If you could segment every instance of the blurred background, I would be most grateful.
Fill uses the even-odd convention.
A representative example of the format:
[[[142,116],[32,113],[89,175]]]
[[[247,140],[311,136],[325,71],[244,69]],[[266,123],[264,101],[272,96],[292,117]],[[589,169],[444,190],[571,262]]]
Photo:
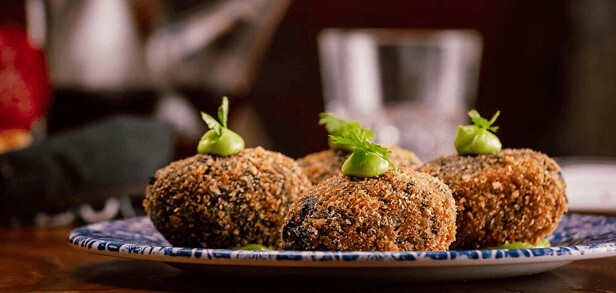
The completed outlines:
[[[612,134],[616,119],[616,3],[609,0],[509,1],[470,0],[428,1],[381,1],[189,0],[174,1],[152,0],[27,0],[4,2],[0,5],[0,145],[5,152],[25,151],[37,145],[120,115],[143,118],[169,131],[161,140],[170,146],[157,161],[135,172],[137,178],[173,160],[194,154],[197,141],[206,129],[197,111],[214,112],[223,94],[231,98],[230,126],[244,137],[248,146],[260,145],[295,158],[327,148],[326,132],[317,123],[319,113],[328,110],[369,124],[385,142],[403,143],[400,129],[380,128],[378,122],[393,115],[369,110],[355,114],[337,110],[327,102],[332,100],[331,82],[344,75],[332,73],[325,43],[327,32],[360,32],[364,29],[380,29],[413,35],[455,30],[471,32],[475,43],[473,67],[469,74],[456,77],[468,88],[450,123],[466,123],[465,112],[474,107],[486,117],[500,110],[498,135],[506,148],[528,147],[557,157],[616,157],[616,136]],[[376,53],[381,63],[362,66],[379,38],[368,38],[372,43],[355,42],[352,50],[362,57],[352,65],[370,73],[379,68],[380,91],[386,93],[376,103],[391,102],[391,79],[386,78],[387,69],[400,65],[383,63],[381,50]],[[444,118],[443,113],[415,107],[423,119],[419,123],[424,130]],[[67,191],[80,193],[94,185],[83,184]],[[453,141],[455,127],[443,133]],[[422,160],[431,159],[435,154],[423,153]],[[363,99],[358,105],[367,105],[371,101]],[[126,139],[138,139],[129,133]]]
[[[174,95],[200,110],[212,110],[224,93],[235,99],[234,109],[243,114],[231,116],[236,127],[256,126],[245,130],[263,132],[247,141],[252,145],[261,144],[295,157],[326,147],[324,132],[316,123],[318,113],[324,110],[323,88],[319,65],[318,34],[325,28],[472,29],[478,31],[484,41],[474,107],[487,116],[501,109],[500,135],[506,147],[532,147],[554,156],[583,155],[616,156],[616,137],[611,135],[616,113],[615,85],[612,79],[616,70],[616,4],[608,0],[562,1],[434,1],[366,1],[360,4],[353,1],[203,1],[190,0],[178,1],[147,0],[33,1],[3,2],[0,12],[2,27],[17,26],[26,29],[32,42],[45,54],[51,87],[47,131],[49,135],[85,122],[121,112],[154,113],[157,100],[164,95]],[[195,44],[186,44],[187,48],[178,48],[180,38],[192,38]]]

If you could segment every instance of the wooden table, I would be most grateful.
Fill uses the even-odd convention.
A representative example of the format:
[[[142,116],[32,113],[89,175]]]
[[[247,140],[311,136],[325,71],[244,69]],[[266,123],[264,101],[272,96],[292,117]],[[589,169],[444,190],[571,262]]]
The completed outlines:
[[[296,281],[285,281],[273,276],[267,279],[247,279],[242,276],[213,277],[206,274],[187,273],[163,263],[116,258],[92,254],[71,248],[66,239],[71,228],[59,229],[0,229],[0,292],[13,291],[127,291],[248,291],[276,292],[303,291],[376,291],[441,290],[467,292],[497,291],[516,292],[560,292],[565,291],[588,292],[616,292],[616,257],[574,262],[561,268],[536,275],[504,279],[445,283],[371,282],[361,280],[340,282],[316,280]]]

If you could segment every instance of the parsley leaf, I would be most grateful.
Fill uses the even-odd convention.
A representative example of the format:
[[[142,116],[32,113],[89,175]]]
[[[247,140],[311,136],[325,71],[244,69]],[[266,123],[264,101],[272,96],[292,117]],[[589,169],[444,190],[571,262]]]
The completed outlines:
[[[468,115],[471,119],[474,125],[482,129],[486,129],[490,131],[496,133],[499,127],[497,126],[492,126],[500,114],[500,111],[497,111],[489,121],[485,118],[481,117],[477,110],[473,109],[468,112]]]
[[[201,115],[203,120],[207,125],[210,130],[213,130],[215,134],[215,138],[220,138],[222,135],[224,127],[213,117],[201,111]]]
[[[229,105],[228,98],[224,95],[221,106],[219,107],[217,112],[218,116],[218,118],[220,122],[224,128],[227,128],[227,122],[229,109]]]
[[[206,113],[201,112],[202,119],[207,125],[209,129],[214,131],[214,136],[213,138],[217,139],[222,136],[223,130],[227,128],[227,122],[228,118],[229,106],[228,98],[225,96],[223,98],[221,106],[219,106],[217,113],[218,121],[213,117]]]
[[[326,129],[330,135],[335,135],[339,136],[345,133],[348,133],[360,130],[360,129],[364,130],[366,135],[369,140],[375,138],[375,134],[371,130],[363,128],[359,123],[355,121],[345,120],[337,117],[331,113],[326,112],[320,114],[319,124],[324,125]]]

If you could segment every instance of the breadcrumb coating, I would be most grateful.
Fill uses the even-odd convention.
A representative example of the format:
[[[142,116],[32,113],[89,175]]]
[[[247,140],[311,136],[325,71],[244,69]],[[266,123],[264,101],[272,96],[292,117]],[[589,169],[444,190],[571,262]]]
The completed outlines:
[[[294,203],[289,214],[288,222],[284,226],[282,232],[282,248],[292,250],[366,251],[446,250],[455,238],[455,204],[449,188],[439,180],[426,174],[420,173],[408,168],[402,167],[395,173],[391,170],[376,178],[363,178],[338,175],[330,178],[311,188],[298,202]]]
[[[565,183],[560,172],[560,168],[555,161],[544,154],[528,149],[505,149],[495,154],[471,156],[459,156],[455,155],[439,158],[428,162],[418,170],[426,172],[444,181],[451,189],[457,205],[457,227],[456,241],[452,244],[451,249],[476,249],[519,241],[537,244],[554,231],[566,209],[567,198],[565,194]]]
[[[237,154],[228,157],[200,154],[174,162],[158,171],[146,189],[146,197],[143,204],[154,225],[169,242],[175,246],[215,248],[227,248],[244,246],[250,243],[268,246],[278,246],[280,239],[279,232],[290,204],[309,188],[311,184],[299,166],[291,159],[283,155],[258,147],[253,149],[244,149]]]
[[[310,154],[297,160],[300,167],[302,167],[312,183],[316,184],[332,176],[342,174],[341,167],[348,157],[349,157],[352,152],[338,149],[329,149],[327,150]],[[394,145],[391,145],[387,147],[391,152],[387,157],[398,167],[410,167],[415,169],[421,166],[422,164],[421,160],[412,152]]]

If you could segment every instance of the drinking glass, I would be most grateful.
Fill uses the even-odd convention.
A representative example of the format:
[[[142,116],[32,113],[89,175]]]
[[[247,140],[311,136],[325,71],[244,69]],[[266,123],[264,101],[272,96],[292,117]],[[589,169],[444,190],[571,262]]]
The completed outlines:
[[[331,28],[320,32],[318,41],[325,106],[325,110],[347,119],[358,121],[378,135],[375,141],[385,145],[394,144],[415,152],[421,159],[426,160],[456,152],[453,143],[457,126],[467,121],[466,112],[474,106],[482,47],[482,36],[474,30],[425,30],[403,29],[339,29]]]

